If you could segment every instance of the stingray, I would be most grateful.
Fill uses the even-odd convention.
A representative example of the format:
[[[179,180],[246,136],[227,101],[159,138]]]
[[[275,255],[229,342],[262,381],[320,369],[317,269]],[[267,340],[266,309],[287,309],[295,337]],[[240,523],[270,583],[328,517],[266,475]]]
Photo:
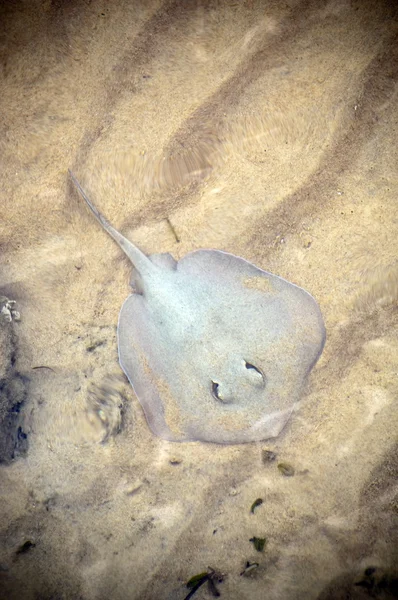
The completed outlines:
[[[133,292],[123,303],[118,322],[118,348],[120,365],[127,376],[143,408],[149,427],[158,437],[172,441],[200,441],[230,444],[258,441],[277,436],[284,427],[301,395],[309,373],[321,354],[325,340],[325,328],[318,304],[308,292],[278,276],[268,273],[242,258],[220,250],[195,250],[177,261],[168,253],[147,256],[113,227],[91,202],[73,174],[69,171],[71,179],[93,214],[108,234],[114,239],[130,260],[134,268],[131,280]]]

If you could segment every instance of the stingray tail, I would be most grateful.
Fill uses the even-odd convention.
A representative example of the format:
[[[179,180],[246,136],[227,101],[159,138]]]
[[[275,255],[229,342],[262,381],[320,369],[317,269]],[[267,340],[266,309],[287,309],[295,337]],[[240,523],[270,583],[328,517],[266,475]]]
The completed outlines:
[[[146,255],[113,227],[98,210],[92,203],[71,170],[68,170],[69,175],[73,183],[92,212],[101,225],[106,231],[117,243],[128,257],[136,269],[140,274],[144,278],[154,273],[157,269],[157,268]]]

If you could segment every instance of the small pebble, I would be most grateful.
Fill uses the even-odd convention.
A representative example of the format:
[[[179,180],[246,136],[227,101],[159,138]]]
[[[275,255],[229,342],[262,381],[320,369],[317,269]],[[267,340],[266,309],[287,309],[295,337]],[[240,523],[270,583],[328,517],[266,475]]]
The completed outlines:
[[[262,452],[262,462],[265,464],[272,462],[276,459],[277,455],[272,451],[267,449],[263,449]]]

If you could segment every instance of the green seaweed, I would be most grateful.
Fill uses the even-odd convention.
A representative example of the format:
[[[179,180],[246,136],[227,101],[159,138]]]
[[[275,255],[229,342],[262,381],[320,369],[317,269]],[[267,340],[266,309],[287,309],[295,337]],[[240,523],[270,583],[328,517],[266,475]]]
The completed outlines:
[[[189,580],[186,584],[187,588],[191,589],[197,585],[199,583],[203,584],[208,578],[209,576],[208,572],[204,572],[191,577]]]
[[[250,539],[249,541],[253,543],[255,549],[259,552],[263,552],[266,542],[266,538],[260,538],[255,536],[251,538]]]
[[[188,594],[183,600],[189,600],[203,584],[207,582],[209,591],[213,597],[219,597],[220,593],[216,587],[215,582],[220,583],[225,579],[223,574],[215,570],[208,566],[208,571],[196,575],[190,578],[186,585],[190,590]]]
[[[283,476],[288,477],[292,476],[295,474],[295,470],[293,466],[288,463],[279,463],[277,466],[278,469]]]

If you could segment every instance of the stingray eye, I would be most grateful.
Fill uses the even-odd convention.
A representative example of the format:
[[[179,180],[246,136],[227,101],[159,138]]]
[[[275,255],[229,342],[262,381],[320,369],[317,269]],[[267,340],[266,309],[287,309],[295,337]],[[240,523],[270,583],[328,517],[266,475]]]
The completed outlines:
[[[246,361],[245,362],[245,366],[248,371],[249,371],[253,378],[253,382],[258,385],[262,385],[261,386],[265,385],[266,379],[264,373],[258,368],[254,365]]]
[[[227,404],[231,402],[233,399],[226,391],[222,386],[220,390],[220,384],[216,382],[212,381],[211,382],[211,391],[214,398],[218,401],[224,403],[222,404]]]

